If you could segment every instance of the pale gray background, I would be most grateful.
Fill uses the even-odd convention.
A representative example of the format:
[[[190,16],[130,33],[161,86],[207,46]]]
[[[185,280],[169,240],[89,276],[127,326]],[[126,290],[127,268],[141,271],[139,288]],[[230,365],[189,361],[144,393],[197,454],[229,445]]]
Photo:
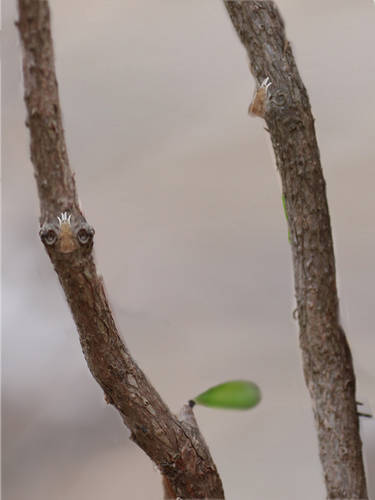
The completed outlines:
[[[259,383],[265,396],[260,406],[250,412],[238,413],[197,408],[196,415],[222,476],[228,499],[313,500],[325,497],[310,403],[303,381],[294,310],[290,251],[272,150],[262,120],[246,116],[254,85],[243,50],[220,0],[106,0],[55,0],[51,1],[58,76],[69,152],[85,213],[96,230],[96,255],[121,332],[131,351],[171,408],[176,412],[184,401],[211,385],[230,378],[249,378]],[[4,171],[3,240],[3,491],[5,500],[98,500],[104,498],[161,499],[160,476],[146,456],[128,438],[128,432],[114,409],[105,404],[102,392],[88,373],[70,314],[54,273],[38,238],[38,201],[29,158],[20,66],[20,45],[13,23],[16,18],[15,1],[5,1],[3,51]],[[358,396],[375,409],[374,314],[374,171],[375,5],[371,0],[278,1],[313,108],[326,180],[334,233],[342,317],[353,352],[358,381]],[[361,425],[372,494],[375,499],[375,423],[368,420]]]

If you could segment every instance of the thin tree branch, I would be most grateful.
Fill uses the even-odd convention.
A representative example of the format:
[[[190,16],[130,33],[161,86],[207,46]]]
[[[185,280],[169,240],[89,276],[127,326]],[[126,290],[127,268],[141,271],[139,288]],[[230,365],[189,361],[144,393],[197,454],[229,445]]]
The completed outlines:
[[[19,18],[18,24],[23,50],[23,68],[27,124],[30,129],[31,145],[31,156],[38,188],[41,210],[41,237],[61,283],[78,329],[82,349],[91,373],[103,389],[107,402],[115,406],[131,432],[131,437],[148,455],[155,462],[162,474],[171,498],[224,498],[222,484],[207,446],[199,433],[192,427],[181,422],[172,414],[131,356],[119,335],[107,299],[102,279],[98,276],[92,254],[93,229],[88,225],[79,207],[73,174],[70,168],[65,144],[55,71],[48,2],[44,0],[18,0]]]
[[[338,304],[335,275],[335,263],[329,213],[325,186],[308,95],[298,72],[291,47],[285,36],[283,21],[274,3],[268,0],[225,0],[225,5],[235,29],[248,54],[252,72],[258,84],[258,90],[250,110],[260,116],[264,116],[270,135],[281,180],[286,207],[293,258],[295,286],[305,380],[311,396],[328,499],[366,499],[367,493],[355,397],[355,378],[350,350],[344,333],[339,323]],[[267,88],[267,76],[272,84]]]

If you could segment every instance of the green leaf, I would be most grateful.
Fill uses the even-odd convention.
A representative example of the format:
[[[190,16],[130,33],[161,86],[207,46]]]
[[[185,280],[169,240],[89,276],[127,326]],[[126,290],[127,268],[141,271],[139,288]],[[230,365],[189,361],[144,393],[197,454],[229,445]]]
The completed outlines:
[[[214,386],[196,397],[193,401],[198,404],[210,407],[229,409],[248,409],[257,405],[261,399],[261,395],[259,387],[254,382],[238,380],[236,381],[230,381]]]

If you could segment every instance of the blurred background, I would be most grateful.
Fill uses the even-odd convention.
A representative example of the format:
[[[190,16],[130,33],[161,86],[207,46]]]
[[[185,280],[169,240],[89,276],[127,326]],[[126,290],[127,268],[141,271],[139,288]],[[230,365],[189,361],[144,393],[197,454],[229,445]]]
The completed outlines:
[[[70,159],[87,219],[96,228],[95,248],[98,270],[103,274],[117,323],[131,352],[173,411],[205,388],[228,379],[245,378],[258,382],[264,395],[260,405],[247,413],[196,408],[196,415],[222,477],[228,500],[324,499],[325,495],[310,402],[303,380],[296,322],[291,317],[295,307],[290,250],[278,176],[270,143],[262,120],[248,117],[247,110],[255,85],[243,51],[221,1],[51,0],[57,71]],[[20,44],[14,23],[17,17],[15,0],[5,0],[3,12],[3,378],[2,408],[3,498],[7,500],[98,500],[104,498],[158,499],[162,497],[160,475],[144,453],[128,439],[129,434],[114,408],[106,405],[102,391],[88,372],[71,316],[56,277],[38,237],[38,200],[29,154],[22,86]],[[375,6],[372,0],[278,0],[286,27],[313,109],[327,187],[334,235],[342,322],[351,344],[357,376],[358,398],[375,410],[374,249]],[[375,421],[360,421],[370,490],[375,499]]]

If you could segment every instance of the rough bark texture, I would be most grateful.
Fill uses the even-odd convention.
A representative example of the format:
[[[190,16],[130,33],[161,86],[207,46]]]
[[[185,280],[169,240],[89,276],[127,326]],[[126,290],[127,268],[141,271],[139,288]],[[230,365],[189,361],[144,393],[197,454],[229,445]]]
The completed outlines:
[[[252,72],[259,87],[268,76],[272,82],[265,102],[264,115],[270,135],[283,188],[290,231],[302,355],[305,380],[311,396],[328,499],[366,499],[367,493],[355,397],[355,379],[350,351],[345,335],[339,323],[338,303],[335,274],[335,264],[330,220],[326,196],[326,190],[308,95],[299,75],[290,45],[285,36],[283,21],[273,1],[224,1],[231,20],[248,54]]]
[[[55,71],[48,2],[44,0],[18,0],[19,16],[18,26],[23,48],[23,69],[27,118],[31,139],[31,158],[34,166],[41,207],[41,237],[60,280],[77,326],[84,355],[91,372],[104,391],[107,402],[115,406],[130,430],[132,439],[144,450],[155,463],[163,475],[171,498],[224,498],[222,484],[207,446],[199,432],[197,426],[179,419],[173,415],[132,358],[118,333],[106,296],[102,280],[97,274],[92,254],[93,229],[86,222],[79,208],[73,173],[69,166],[64,137]]]
[[[58,96],[58,87],[55,73],[53,47],[51,39],[48,4],[31,0],[18,2],[20,15],[19,26],[24,49],[23,70],[25,89],[24,97],[28,112],[26,124],[30,129],[30,138],[31,160],[35,167],[34,171],[37,183],[41,208],[41,221],[54,218],[58,214],[67,209],[72,212],[79,211],[74,178],[69,166],[62,122],[61,111]]]

